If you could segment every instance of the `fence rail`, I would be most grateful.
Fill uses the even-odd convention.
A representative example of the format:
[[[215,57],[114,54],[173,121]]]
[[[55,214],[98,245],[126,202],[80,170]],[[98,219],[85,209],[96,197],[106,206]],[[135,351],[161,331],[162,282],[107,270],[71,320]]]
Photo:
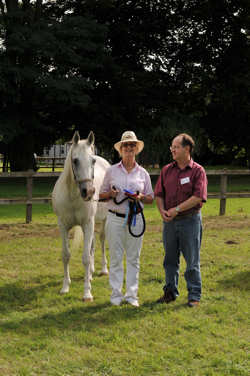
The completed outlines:
[[[57,167],[63,167],[64,165],[65,157],[42,157],[38,156],[35,158],[37,165],[38,169],[50,169],[50,167],[53,173]],[[4,169],[8,171],[9,170],[9,166],[4,166],[3,162],[4,160],[4,158],[0,156],[0,161],[3,173],[7,173],[3,171],[5,170]]]
[[[44,197],[36,198],[32,197],[33,183],[33,179],[40,178],[46,178],[59,177],[60,172],[34,172],[33,170],[29,170],[24,172],[6,172],[0,173],[0,179],[22,178],[26,178],[26,182],[27,192],[26,198],[15,199],[9,198],[0,198],[0,205],[19,204],[26,204],[26,223],[30,223],[32,219],[32,205],[39,203],[51,203],[51,197]],[[232,193],[227,191],[228,176],[238,175],[239,176],[243,176],[250,175],[250,170],[206,170],[207,176],[220,176],[220,192],[216,193],[208,193],[208,198],[216,198],[220,199],[220,204],[219,215],[225,215],[226,211],[226,202],[227,198],[250,198],[250,192],[240,192]],[[150,173],[150,177],[158,177],[160,173],[154,172],[156,173]]]

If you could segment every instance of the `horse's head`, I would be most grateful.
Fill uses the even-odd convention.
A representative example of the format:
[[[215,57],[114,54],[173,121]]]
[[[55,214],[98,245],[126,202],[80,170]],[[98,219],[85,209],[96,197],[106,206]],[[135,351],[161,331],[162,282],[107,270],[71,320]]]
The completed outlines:
[[[71,164],[74,178],[79,187],[81,196],[85,201],[89,201],[93,196],[95,192],[95,189],[93,185],[94,179],[94,165],[96,161],[94,157],[94,134],[91,130],[86,140],[80,140],[79,132],[75,131],[72,141],[71,156]]]

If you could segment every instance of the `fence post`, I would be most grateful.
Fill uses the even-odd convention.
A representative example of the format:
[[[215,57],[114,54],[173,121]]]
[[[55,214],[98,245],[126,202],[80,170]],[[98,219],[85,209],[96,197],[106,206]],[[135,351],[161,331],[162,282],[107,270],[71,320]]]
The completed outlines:
[[[27,224],[31,222],[32,220],[32,197],[33,183],[33,179],[32,175],[28,176],[27,177],[27,193],[26,210],[26,222]],[[32,170],[27,170],[32,174],[35,172]]]
[[[220,184],[220,210],[219,215],[225,215],[226,209],[226,201],[227,183],[227,175],[223,175],[225,174],[221,175]]]

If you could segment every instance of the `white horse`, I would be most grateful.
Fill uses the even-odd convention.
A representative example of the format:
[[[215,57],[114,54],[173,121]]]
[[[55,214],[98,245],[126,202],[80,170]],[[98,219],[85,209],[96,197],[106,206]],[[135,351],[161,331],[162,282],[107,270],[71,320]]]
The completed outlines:
[[[84,242],[82,260],[85,270],[84,290],[83,301],[92,301],[93,297],[91,293],[91,281],[94,270],[94,234],[95,220],[101,221],[100,238],[102,246],[102,274],[108,274],[107,263],[104,241],[105,241],[104,228],[107,213],[106,204],[98,201],[100,187],[102,183],[106,169],[109,167],[109,163],[104,159],[98,156],[94,155],[94,135],[91,130],[86,140],[81,140],[78,132],[74,133],[71,146],[65,161],[64,169],[57,181],[52,192],[52,201],[53,209],[58,218],[58,223],[62,239],[62,257],[64,268],[64,273],[63,286],[60,293],[68,293],[71,281],[70,279],[69,266],[70,255],[68,234],[70,229],[76,226],[80,226],[84,237]],[[79,232],[75,231],[74,240]],[[78,243],[73,241],[74,244]]]

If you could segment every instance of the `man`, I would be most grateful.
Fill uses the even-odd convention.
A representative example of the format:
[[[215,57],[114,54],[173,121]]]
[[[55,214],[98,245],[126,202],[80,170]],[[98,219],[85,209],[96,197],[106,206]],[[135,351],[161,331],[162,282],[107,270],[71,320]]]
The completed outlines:
[[[186,262],[186,267],[185,276],[188,292],[188,307],[198,306],[201,298],[200,250],[202,235],[201,207],[207,198],[207,178],[204,168],[190,158],[194,147],[194,140],[188,135],[183,133],[175,137],[170,148],[174,162],[163,167],[155,187],[155,194],[157,206],[163,220],[163,240],[165,252],[165,256],[163,265],[165,270],[165,278],[164,295],[156,302],[161,303],[169,303],[175,300],[179,294],[178,287],[180,253],[182,252]]]

